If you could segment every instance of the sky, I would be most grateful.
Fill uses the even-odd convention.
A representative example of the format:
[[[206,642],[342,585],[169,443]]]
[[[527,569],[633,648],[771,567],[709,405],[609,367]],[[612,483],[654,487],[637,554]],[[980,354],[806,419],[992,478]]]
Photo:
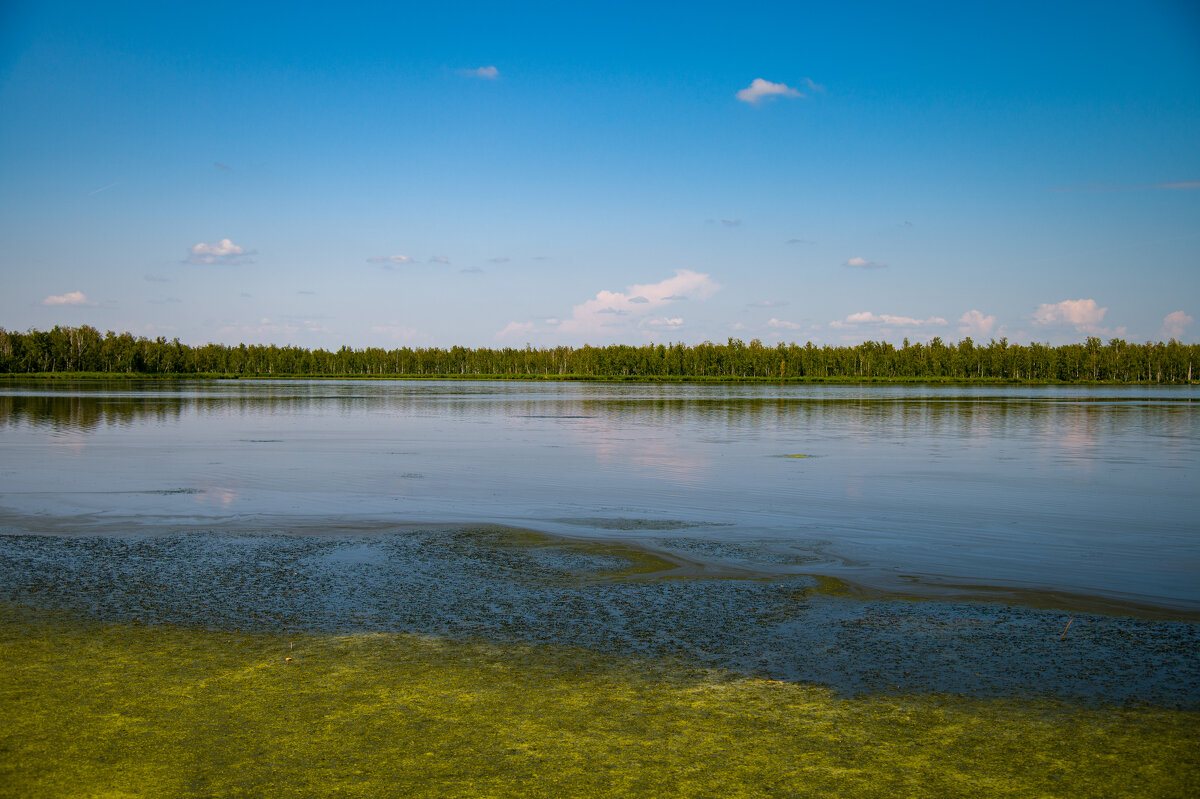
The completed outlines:
[[[189,343],[267,343],[313,347],[501,347],[748,341],[830,344],[928,339],[1068,343],[1089,337],[1200,342],[1200,5],[1190,0],[1107,3],[687,3],[76,3],[0,0],[0,327],[10,330],[82,325]]]

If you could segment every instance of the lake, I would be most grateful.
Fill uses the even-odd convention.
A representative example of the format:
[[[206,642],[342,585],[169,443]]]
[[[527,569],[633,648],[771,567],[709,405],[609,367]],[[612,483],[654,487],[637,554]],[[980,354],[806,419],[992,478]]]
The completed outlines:
[[[1007,693],[1027,688],[1060,696],[1193,707],[1200,703],[1200,529],[1196,514],[1200,437],[1195,388],[870,385],[729,385],[433,381],[235,381],[202,382],[9,382],[0,393],[0,601],[37,612],[113,622],[256,631],[406,632],[462,639],[577,647],[624,656],[677,657],[699,665],[856,691],[901,690]]]
[[[1056,590],[1200,612],[1200,519],[1197,502],[1200,426],[1194,388],[865,385],[641,385],[596,383],[377,381],[242,381],[164,383],[11,383],[0,386],[0,502],[7,527],[53,529],[102,523],[136,529],[255,521],[286,526],[290,518],[334,530],[350,521],[497,523],[557,534],[663,544],[750,568],[795,570],[831,574],[876,586],[955,584]]]

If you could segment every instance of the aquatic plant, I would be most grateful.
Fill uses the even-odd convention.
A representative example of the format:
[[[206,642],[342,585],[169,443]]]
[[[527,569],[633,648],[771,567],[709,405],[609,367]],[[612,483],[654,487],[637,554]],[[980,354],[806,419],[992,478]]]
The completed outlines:
[[[665,660],[622,658],[583,650],[452,641],[417,635],[243,634],[173,627],[86,623],[0,605],[0,796],[362,796],[529,795],[1112,796],[1189,796],[1200,783],[1200,713],[1160,708],[1091,706],[1044,699],[990,699],[935,695],[867,695],[846,699],[824,688],[745,677]]]

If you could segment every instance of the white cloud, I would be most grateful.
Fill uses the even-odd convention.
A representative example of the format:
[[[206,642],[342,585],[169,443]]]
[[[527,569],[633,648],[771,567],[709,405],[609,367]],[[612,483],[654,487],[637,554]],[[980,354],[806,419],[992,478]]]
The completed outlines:
[[[844,262],[843,266],[853,268],[871,269],[888,267],[886,263],[875,262],[859,257],[853,257]]]
[[[594,298],[573,307],[571,318],[563,320],[558,327],[559,332],[569,334],[585,334],[601,332],[601,328],[611,326],[611,315],[627,315],[640,319],[670,303],[689,298],[707,299],[721,287],[707,275],[683,269],[676,271],[675,276],[653,284],[641,284],[628,287],[626,292],[600,291]]]
[[[192,255],[207,255],[220,256],[239,255],[244,254],[244,248],[235,244],[228,238],[223,238],[219,242],[209,243],[198,243],[191,248]]]
[[[990,335],[995,328],[996,317],[992,315],[985,315],[977,310],[971,310],[964,313],[958,320],[960,326],[958,330],[961,335],[976,337],[985,337]]]
[[[79,291],[74,291],[59,295],[54,295],[46,297],[41,303],[46,306],[61,306],[65,305],[74,306],[95,306],[98,304],[89,300],[83,292]]]
[[[496,333],[495,337],[499,339],[522,335],[526,335],[535,331],[535,325],[531,322],[517,322],[513,321],[508,323],[504,328]]]
[[[845,319],[831,322],[830,327],[837,329],[856,328],[863,325],[891,328],[910,328],[926,326],[943,326],[948,324],[944,318],[934,317],[923,319],[885,314],[877,315],[869,311],[864,311],[848,315]]]
[[[498,264],[507,263],[511,261],[510,257],[504,256],[499,256],[488,259],[489,262]]]
[[[511,322],[495,334],[498,339],[541,334],[553,335],[557,343],[567,336],[578,338],[597,336],[606,342],[621,336],[652,336],[658,331],[675,331],[683,326],[683,316],[669,315],[663,312],[674,303],[690,299],[705,300],[721,288],[708,275],[681,268],[671,277],[655,283],[628,286],[624,292],[600,291],[593,298],[574,306],[570,318],[548,318],[544,327],[530,322]]]
[[[749,303],[747,307],[768,308],[782,307],[789,305],[788,301],[778,300],[765,300],[756,302]]]
[[[1053,304],[1041,303],[1033,316],[1034,323],[1040,325],[1049,325],[1068,324],[1075,327],[1077,331],[1096,334],[1108,332],[1099,326],[1108,309],[1099,307],[1093,299],[1079,299],[1077,300],[1066,300]]]
[[[797,330],[801,328],[801,325],[796,323],[775,318],[772,318],[766,323],[768,327],[776,329]]]
[[[650,318],[642,320],[639,326],[655,328],[665,328],[674,329],[683,325],[683,317],[663,317],[661,318]]]
[[[291,318],[279,320],[275,320],[268,317],[261,317],[256,324],[243,324],[231,323],[218,328],[218,334],[223,335],[237,336],[244,339],[260,336],[276,337],[281,336],[295,336],[299,334],[326,334],[334,332],[320,322],[309,319]]]
[[[224,238],[216,242],[207,243],[201,242],[192,246],[189,251],[189,256],[185,262],[192,264],[212,264],[216,263],[235,264],[243,262],[245,256],[252,254],[239,245],[235,244],[228,238]]]
[[[410,256],[397,254],[389,256],[376,256],[367,258],[367,262],[381,264],[385,263],[394,264],[408,264],[414,262]]]
[[[395,323],[383,325],[374,325],[370,327],[371,332],[376,335],[385,337],[393,341],[400,342],[425,341],[430,339],[429,334],[424,334],[413,328]]]
[[[447,264],[451,263],[448,257],[443,255],[434,255],[429,258],[429,263]]]
[[[499,78],[500,74],[498,68],[493,65],[490,65],[477,68],[457,70],[460,75],[488,80],[495,80]]]
[[[1160,335],[1163,340],[1174,339],[1182,339],[1185,329],[1194,321],[1193,317],[1180,310],[1169,313],[1164,319],[1162,329]]]
[[[736,96],[738,100],[754,105],[758,104],[766,99],[773,99],[777,97],[790,97],[797,98],[806,96],[800,92],[782,83],[774,83],[761,78],[755,78],[748,87],[737,92]]]

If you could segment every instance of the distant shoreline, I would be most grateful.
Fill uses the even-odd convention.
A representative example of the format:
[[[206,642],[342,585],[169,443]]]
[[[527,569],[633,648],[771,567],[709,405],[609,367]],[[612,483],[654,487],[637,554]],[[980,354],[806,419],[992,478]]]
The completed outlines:
[[[324,381],[343,380],[366,381],[466,381],[489,382],[606,382],[640,384],[761,384],[766,385],[819,384],[864,385],[878,384],[993,385],[1130,386],[1190,386],[1200,384],[1200,380],[1177,382],[1102,380],[1073,380],[984,377],[777,377],[680,375],[644,375],[512,374],[305,374],[203,373],[61,372],[7,373],[0,374],[0,381],[10,382],[31,381],[184,381],[265,380],[290,381]]]
[[[430,347],[309,349],[299,346],[206,344],[193,346],[160,337],[153,339],[83,326],[21,332],[0,329],[0,375],[149,376],[212,378],[358,378],[536,380],[598,380],[652,382],[957,382],[1190,384],[1200,380],[1200,345],[1176,341],[1133,343],[1114,337],[1106,342],[1092,335],[1083,342],[1053,346],[1047,343],[1013,344],[1006,338],[977,344],[969,336],[955,343],[935,337],[926,342],[865,341],[855,346],[731,339],[723,343],[622,345],[503,348]]]

